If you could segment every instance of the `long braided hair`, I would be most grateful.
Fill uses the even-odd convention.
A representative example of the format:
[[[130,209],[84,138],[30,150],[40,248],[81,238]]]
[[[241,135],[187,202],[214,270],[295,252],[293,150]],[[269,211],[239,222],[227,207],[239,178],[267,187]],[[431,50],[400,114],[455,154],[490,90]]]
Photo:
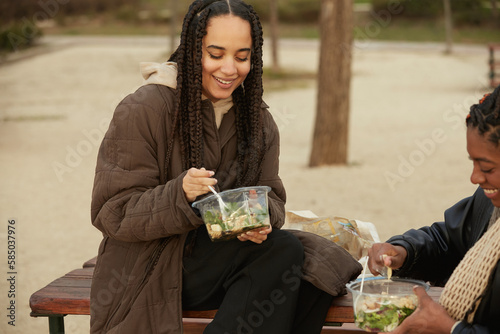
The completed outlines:
[[[500,85],[490,94],[486,94],[478,103],[471,106],[469,114],[467,116],[466,123],[467,127],[473,127],[478,129],[480,135],[488,137],[486,138],[497,146],[500,146]]]
[[[179,47],[171,56],[169,60],[177,63],[178,70],[177,81],[177,106],[174,119],[174,129],[170,143],[172,143],[174,136],[179,135],[184,169],[203,167],[204,149],[201,108],[202,100],[202,39],[207,33],[207,25],[211,19],[219,16],[232,15],[242,18],[250,23],[252,36],[251,69],[243,83],[233,93],[233,102],[235,106],[237,139],[238,143],[237,155],[238,169],[236,187],[255,185],[261,173],[260,166],[264,155],[265,145],[265,133],[263,128],[262,101],[263,90],[262,83],[263,66],[262,57],[263,36],[261,23],[258,16],[251,6],[240,0],[196,0],[190,6],[184,19]],[[172,149],[170,144],[166,159],[169,159]]]

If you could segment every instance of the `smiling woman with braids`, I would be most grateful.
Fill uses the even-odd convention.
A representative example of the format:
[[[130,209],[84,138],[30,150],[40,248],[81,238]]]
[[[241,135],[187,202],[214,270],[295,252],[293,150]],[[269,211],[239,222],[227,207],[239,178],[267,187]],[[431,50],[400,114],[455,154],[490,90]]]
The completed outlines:
[[[400,325],[393,333],[428,333],[479,334],[500,333],[500,159],[500,85],[491,94],[487,94],[479,103],[472,106],[466,120],[467,130],[467,150],[473,163],[471,182],[480,186],[472,196],[461,201],[445,212],[445,221],[417,230],[411,230],[400,236],[393,237],[386,243],[374,245],[369,252],[369,265],[372,272],[377,275],[383,265],[396,269],[397,276],[423,279],[445,287],[438,303],[434,302],[421,287],[414,290],[420,300],[417,310]]]
[[[279,136],[277,127],[262,99],[262,27],[252,7],[239,0],[196,0],[185,16],[179,47],[165,64],[141,63],[141,70],[146,84],[119,103],[99,151],[92,200],[91,216],[93,224],[103,233],[91,289],[91,333],[182,333],[182,309],[199,310],[219,309],[214,319],[207,327],[204,333],[262,333],[267,334],[320,333],[332,296],[343,292],[345,283],[360,272],[360,265],[342,249],[324,238],[281,230],[285,216],[285,191],[279,176]],[[246,232],[231,241],[211,242],[201,218],[191,206],[192,202],[208,194],[212,185],[219,191],[241,187],[270,186],[269,203],[271,227]]]

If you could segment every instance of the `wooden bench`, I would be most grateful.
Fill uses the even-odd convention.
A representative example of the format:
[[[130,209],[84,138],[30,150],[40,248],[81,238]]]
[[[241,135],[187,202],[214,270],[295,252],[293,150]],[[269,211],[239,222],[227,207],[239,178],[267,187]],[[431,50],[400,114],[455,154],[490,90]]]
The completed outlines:
[[[92,277],[96,259],[94,258],[84,263],[82,268],[76,269],[55,280],[43,288],[34,293],[30,299],[31,317],[47,317],[49,324],[49,334],[64,334],[64,317],[67,315],[90,315],[90,289]],[[363,332],[355,327],[352,306],[352,299],[350,294],[335,298],[328,312],[322,333],[351,334],[357,332]],[[216,310],[210,311],[183,311],[184,334],[197,334],[201,333],[205,327],[214,317]],[[439,297],[440,290],[431,290],[431,296],[435,299]]]
[[[90,289],[93,271],[95,265],[96,257],[83,264],[83,267],[73,270],[32,294],[30,298],[31,317],[47,317],[49,324],[49,334],[61,334],[65,333],[64,324],[64,317],[67,315],[90,315]],[[353,323],[352,298],[349,295],[335,298],[335,299],[327,315],[324,329],[322,333],[328,333],[347,334],[356,332],[360,332]],[[188,334],[200,334],[214,316],[217,310],[209,311],[183,311],[183,319],[184,333]],[[343,322],[347,324],[342,326]]]
[[[493,43],[488,45],[489,53],[489,66],[490,68],[489,73],[490,85],[492,88],[496,88],[500,83],[500,56],[499,58],[495,58],[495,51],[496,51],[500,52],[500,44],[493,44]]]

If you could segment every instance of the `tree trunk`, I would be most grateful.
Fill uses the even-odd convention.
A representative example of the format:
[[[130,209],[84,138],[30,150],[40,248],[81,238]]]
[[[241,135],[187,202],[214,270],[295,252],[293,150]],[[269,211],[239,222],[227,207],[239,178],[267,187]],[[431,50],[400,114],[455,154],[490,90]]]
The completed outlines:
[[[348,138],[350,95],[351,64],[353,31],[353,0],[322,0],[321,5],[320,32],[321,36],[320,57],[318,76],[318,89],[316,119],[313,137],[312,150],[309,163],[310,167],[325,165],[346,164],[348,156]]]
[[[275,74],[280,71],[279,59],[278,54],[278,42],[279,36],[278,29],[279,25],[278,8],[278,0],[270,0],[270,30],[271,38],[272,66],[272,70]]]
[[[452,52],[452,48],[453,40],[452,36],[453,30],[452,20],[452,16],[450,0],[443,0],[444,4],[445,27],[446,37],[446,43],[445,54],[451,54]]]
[[[498,18],[498,11],[497,0],[491,0],[492,14],[493,18],[496,19]]]
[[[177,46],[176,39],[177,41],[177,14],[178,0],[170,0],[171,4],[170,6],[171,10],[170,31],[170,53],[172,53],[176,50]]]

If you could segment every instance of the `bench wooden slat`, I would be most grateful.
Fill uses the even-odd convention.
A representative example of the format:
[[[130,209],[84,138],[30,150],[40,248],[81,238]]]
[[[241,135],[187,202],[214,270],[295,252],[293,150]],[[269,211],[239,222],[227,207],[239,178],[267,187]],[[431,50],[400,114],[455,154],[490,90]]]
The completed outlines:
[[[31,316],[64,315],[70,314],[75,315],[90,315],[90,289],[93,272],[93,268],[85,268],[83,269],[76,269],[55,280],[45,287],[32,294],[30,298]]]
[[[95,258],[90,259],[83,264],[83,268],[95,267],[97,259],[97,257],[93,257]]]
[[[217,312],[217,310],[199,311],[197,311],[183,310],[183,317],[185,318],[189,318],[208,319],[213,319],[213,318]]]
[[[53,281],[50,285],[52,287],[64,287],[85,288],[90,288],[91,284],[91,278],[80,277],[76,278],[66,277],[62,277]]]
[[[331,306],[328,311],[325,321],[325,323],[354,323],[354,315],[352,307],[352,299],[350,293],[349,295],[334,298]]]
[[[189,318],[185,318],[183,322],[183,334],[202,334],[205,328],[211,321],[211,319]],[[344,334],[367,333],[364,331],[362,331],[353,324],[345,324],[341,327],[324,326],[320,334]]]
[[[91,279],[94,271],[94,268],[92,267],[89,267],[85,268],[81,268],[73,270],[63,276],[63,277],[76,278],[81,277],[87,279]]]
[[[49,285],[33,294],[30,299],[31,315],[34,316],[65,315],[71,314],[74,315],[90,315],[90,288],[76,287],[52,286]]]

